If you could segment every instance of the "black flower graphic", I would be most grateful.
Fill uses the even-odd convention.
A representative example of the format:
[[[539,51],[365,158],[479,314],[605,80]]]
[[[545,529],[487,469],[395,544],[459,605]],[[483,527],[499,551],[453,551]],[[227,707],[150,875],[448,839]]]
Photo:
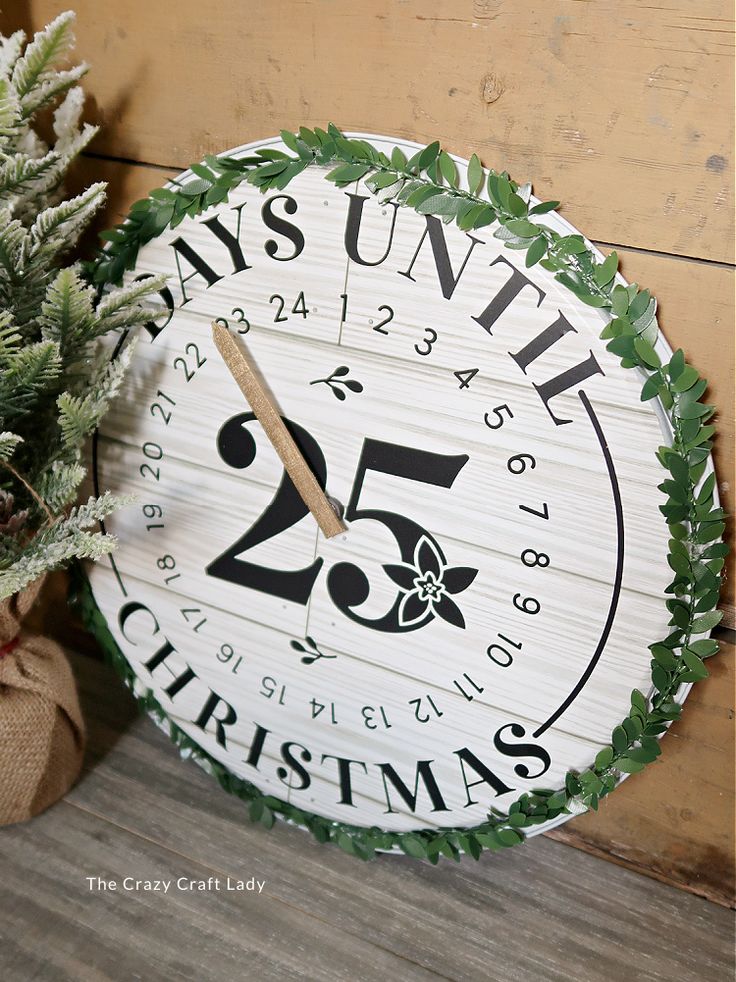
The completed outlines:
[[[445,565],[445,559],[438,547],[429,536],[423,535],[417,543],[412,564],[405,563],[384,565],[383,569],[404,594],[400,602],[398,613],[400,626],[409,626],[422,620],[429,612],[460,628],[466,628],[462,612],[450,595],[458,594],[468,588],[476,577],[478,570],[470,567],[452,567]]]

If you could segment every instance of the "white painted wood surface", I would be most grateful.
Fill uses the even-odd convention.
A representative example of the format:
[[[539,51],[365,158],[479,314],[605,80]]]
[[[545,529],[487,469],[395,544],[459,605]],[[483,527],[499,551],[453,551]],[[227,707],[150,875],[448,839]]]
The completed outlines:
[[[278,262],[263,250],[270,237],[287,256],[292,243],[261,224],[262,196],[244,184],[227,204],[164,234],[141,250],[136,272],[168,272],[177,312],[153,344],[143,331],[124,392],[105,422],[98,445],[99,486],[137,493],[137,503],[113,516],[107,527],[121,539],[115,563],[129,600],[147,605],[160,626],[153,638],[151,617],[139,610],[123,636],[117,616],[126,599],[110,566],[102,562],[90,573],[95,597],[125,655],[176,722],[211,754],[265,791],[341,821],[390,829],[479,824],[490,806],[507,807],[523,789],[560,786],[567,769],[586,767],[628,710],[630,691],[649,688],[649,643],[669,633],[662,592],[671,577],[666,561],[667,529],[658,511],[662,474],[653,452],[667,436],[654,404],[639,402],[640,377],[621,369],[598,338],[602,315],[577,301],[538,266],[527,274],[548,294],[539,308],[533,288],[525,288],[488,334],[474,320],[510,275],[498,255],[523,270],[523,253],[512,252],[483,228],[450,301],[443,298],[428,242],[421,249],[410,278],[403,277],[426,227],[424,217],[400,208],[390,254],[379,267],[360,266],[347,258],[343,241],[348,198],[311,167],[283,191],[298,201],[297,214],[285,216],[305,234],[305,251],[291,262]],[[471,586],[454,597],[466,620],[465,630],[439,619],[409,633],[381,633],[356,624],[337,609],[326,588],[326,574],[336,562],[354,562],[369,574],[371,593],[359,613],[377,618],[389,609],[398,590],[380,567],[400,560],[388,529],[371,520],[356,520],[345,535],[327,542],[310,516],[242,557],[278,569],[296,569],[325,558],[309,602],[304,606],[207,576],[204,568],[249,528],[272,500],[282,467],[256,424],[248,425],[258,448],[252,465],[239,472],[222,463],[216,433],[228,417],[248,409],[210,340],[211,319],[242,308],[252,326],[245,340],[284,414],[315,435],[328,462],[327,492],[347,505],[364,437],[469,459],[450,490],[368,471],[359,506],[402,514],[422,524],[440,544],[449,564],[479,569]],[[614,461],[622,502],[625,549],[622,588],[610,635],[589,681],[568,709],[536,740],[532,736],[575,689],[604,630],[615,585],[617,534],[611,480],[598,438],[576,388],[549,404],[571,423],[556,427],[533,387],[585,359],[591,351],[605,373],[583,383]],[[182,236],[218,272],[233,271],[228,251],[201,222],[215,214],[235,233],[235,207],[243,203],[242,247],[250,268],[224,277],[207,291],[199,275],[184,286],[191,299],[183,308],[171,241]],[[390,763],[412,791],[418,761],[429,761],[447,810],[436,810],[420,779],[415,810],[389,785],[391,813],[378,764]],[[367,200],[359,242],[361,255],[375,260],[385,252],[392,209]],[[560,310],[575,329],[534,362],[525,377],[510,356],[555,321]],[[467,746],[511,791],[499,795],[479,783],[468,792],[455,750]],[[541,746],[552,760],[543,776],[538,755],[506,756],[493,745],[494,734],[511,723],[524,727],[522,742]],[[212,719],[204,729],[194,724],[211,690],[238,714],[221,747]],[[279,746],[289,740],[308,750],[309,786],[301,790],[298,772],[285,766]],[[322,379],[343,364],[364,389],[338,402]],[[366,763],[353,768],[353,806],[341,804],[334,756]],[[464,232],[444,226],[451,267],[457,274],[470,245]],[[507,668],[493,663],[485,652],[500,634],[522,645]],[[327,657],[305,666],[289,642],[312,636]],[[258,770],[245,762],[258,724],[269,730]],[[188,665],[199,676],[171,699],[161,690]],[[151,674],[144,666],[166,636],[177,651]],[[494,431],[483,424],[484,414],[505,403],[515,415]],[[537,467],[513,475],[506,461],[518,453],[533,454]],[[165,528],[146,531],[144,505],[163,508]],[[526,567],[519,556],[530,548],[550,557],[548,567]],[[515,594],[540,600],[539,614],[525,614],[511,603]],[[174,360],[183,356],[192,369],[197,352],[201,363],[188,383]],[[439,336],[426,358],[416,353],[429,327]],[[288,320],[274,324],[275,294],[285,297]],[[382,304],[395,311],[383,334],[376,331]],[[288,312],[303,290],[308,317]],[[462,390],[454,371],[480,369]],[[156,401],[172,416],[168,424],[149,408]],[[158,482],[139,472],[145,464],[161,470]],[[540,511],[546,502],[549,520],[519,509],[520,504]],[[176,567],[162,571],[156,560],[172,556]],[[235,650],[227,663],[217,658],[224,644]],[[312,698],[325,707],[312,719]]]

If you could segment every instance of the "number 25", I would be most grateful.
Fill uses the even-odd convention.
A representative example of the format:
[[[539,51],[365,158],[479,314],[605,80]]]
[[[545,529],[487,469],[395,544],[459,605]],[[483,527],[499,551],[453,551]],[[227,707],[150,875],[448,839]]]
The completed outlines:
[[[263,513],[237,541],[205,568],[208,575],[302,605],[307,603],[324,560],[319,558],[306,568],[295,570],[278,570],[252,563],[238,557],[249,549],[288,530],[309,513],[285,469],[275,495]],[[381,523],[391,532],[397,544],[403,562],[411,563],[417,541],[428,533],[421,525],[398,513],[360,507],[359,502],[367,472],[373,471],[433,486],[450,488],[469,459],[467,455],[445,455],[366,438],[363,445],[345,515],[346,521],[354,523],[366,519]],[[399,624],[398,611],[401,598],[398,594],[390,610],[382,617],[370,620],[357,614],[351,609],[365,602],[370,592],[369,580],[356,564],[341,562],[331,568],[327,580],[328,592],[338,609],[353,621],[378,631],[397,632],[417,629],[433,617],[408,626]],[[243,470],[254,462],[256,452],[255,440],[245,425],[256,419],[254,413],[244,412],[232,417],[220,429],[217,440],[218,451],[225,464]],[[315,438],[301,427],[285,418],[286,424],[313,470],[321,488],[326,486],[327,470],[324,456]]]

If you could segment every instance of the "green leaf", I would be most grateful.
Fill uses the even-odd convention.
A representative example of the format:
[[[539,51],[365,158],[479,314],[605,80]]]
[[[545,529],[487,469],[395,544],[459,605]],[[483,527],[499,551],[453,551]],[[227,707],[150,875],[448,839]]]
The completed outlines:
[[[703,662],[692,650],[685,648],[682,653],[682,657],[683,661],[689,670],[694,673],[700,678],[704,678],[708,677],[709,673]]]
[[[437,188],[425,185],[421,185],[410,193],[406,200],[406,205],[415,209],[422,201],[427,200],[431,197],[437,196]]]
[[[490,831],[479,832],[475,832],[474,836],[478,842],[486,848],[494,851],[500,849],[501,845],[498,834],[495,830],[488,830]]]
[[[540,227],[522,218],[508,220],[505,224],[506,228],[513,233],[523,238],[536,237],[540,232]]]
[[[514,192],[510,182],[503,174],[496,175],[496,176],[497,189],[501,204],[504,210],[508,210],[508,203],[510,195]]]
[[[692,625],[692,634],[704,633],[713,629],[721,620],[723,616],[722,611],[714,610],[695,618]]]
[[[513,846],[523,841],[523,835],[515,829],[511,828],[501,828],[497,830],[498,840],[505,846]]]
[[[608,306],[609,302],[606,297],[590,293],[586,293],[581,291],[577,294],[584,303],[590,306],[598,308]]]
[[[547,250],[547,242],[544,236],[542,235],[533,240],[528,249],[526,254],[525,263],[526,268],[531,268],[544,257]]]
[[[614,752],[612,747],[605,747],[596,755],[595,762],[595,767],[599,770],[604,770],[608,768],[613,760]]]
[[[287,161],[291,160],[288,155],[277,149],[266,148],[257,150],[256,152],[258,156],[264,159],[273,161],[279,159]]]
[[[659,692],[663,692],[668,689],[670,682],[670,675],[659,665],[655,665],[652,670],[652,680],[655,687]]]
[[[320,146],[320,142],[317,136],[312,131],[302,125],[299,129],[299,137],[309,148],[317,148]]]
[[[649,290],[643,290],[634,297],[629,306],[628,314],[629,318],[632,322],[644,314],[648,307],[651,297]]]
[[[679,374],[676,381],[673,382],[673,390],[676,392],[683,392],[690,388],[698,381],[699,375],[698,370],[691,366],[686,365]]]
[[[474,218],[472,227],[476,229],[492,224],[496,216],[493,208],[489,205],[483,205],[478,207],[480,208]]]
[[[549,201],[545,202],[542,202],[530,208],[528,214],[531,215],[539,215],[547,213],[557,208],[561,202],[558,201]]]
[[[587,247],[581,235],[570,235],[562,238],[556,243],[556,250],[567,255],[577,255],[587,251]]]
[[[697,504],[702,504],[712,498],[715,486],[715,473],[711,473],[705,480],[697,495],[696,500]]]
[[[451,187],[456,188],[458,180],[457,169],[454,162],[450,156],[443,150],[439,155],[439,166],[443,177]]]
[[[372,169],[366,164],[342,164],[326,175],[326,179],[338,183],[351,183],[360,179]]]
[[[712,413],[714,407],[696,402],[692,403],[681,404],[678,408],[678,414],[682,420],[699,419]]]
[[[640,336],[635,338],[634,345],[635,351],[646,365],[653,368],[659,368],[661,365],[661,361],[657,353],[651,344]]]
[[[469,189],[472,194],[477,194],[482,186],[484,178],[483,169],[480,161],[477,155],[473,153],[470,159],[467,170],[467,176]]]
[[[645,764],[630,757],[624,757],[618,760],[617,760],[614,766],[620,771],[631,774],[639,772],[644,769]]]
[[[712,639],[700,639],[689,644],[689,649],[695,653],[698,657],[703,658],[709,657],[718,653],[719,649],[718,642]]]
[[[194,163],[190,165],[189,170],[204,181],[210,184],[214,183],[216,180],[216,176],[210,169],[199,163]]]
[[[641,401],[644,402],[656,397],[662,384],[662,379],[661,374],[658,372],[649,377],[642,388],[641,395]]]
[[[384,172],[378,173],[368,179],[372,186],[377,189],[381,189],[392,185],[397,182],[397,174],[391,171]]]
[[[350,855],[354,855],[354,846],[353,841],[350,835],[343,831],[340,831],[337,836],[336,840],[335,840],[339,848]]]
[[[514,192],[511,192],[508,197],[506,206],[508,211],[513,215],[517,217],[525,216],[527,212],[527,206],[523,199],[519,195]]]
[[[685,365],[685,358],[684,351],[680,348],[674,352],[668,366],[668,370],[671,381],[676,381],[683,372]]]
[[[421,201],[414,209],[420,214],[430,214],[438,216],[453,216],[457,214],[458,206],[461,199],[455,198],[448,194],[440,193]]]
[[[594,276],[596,282],[598,286],[603,287],[610,283],[614,276],[618,268],[618,258],[617,254],[614,250],[604,261],[603,263],[595,267]]]
[[[647,709],[647,703],[643,694],[638,689],[633,689],[631,695],[631,703],[633,707],[639,710],[646,715]]]
[[[612,744],[615,751],[620,753],[626,750],[629,743],[629,739],[623,726],[616,726],[612,733]]]
[[[630,743],[636,740],[643,730],[643,725],[639,717],[635,715],[631,716],[631,715],[623,720],[622,724]]]
[[[616,285],[613,289],[611,295],[613,313],[620,318],[627,314],[629,303],[628,294],[626,288],[620,285]]]
[[[476,222],[486,210],[490,212],[491,210],[488,206],[482,205],[471,205],[468,209],[459,214],[457,222],[459,228],[463,230],[467,230],[474,227]]]
[[[406,155],[404,153],[399,147],[394,147],[391,153],[391,163],[394,169],[401,171],[405,169],[407,161]]]
[[[427,854],[427,847],[423,840],[417,836],[411,835],[402,835],[399,842],[400,848],[408,855],[414,858],[426,858]]]
[[[606,346],[609,351],[621,357],[631,357],[634,353],[634,338],[628,334],[620,337],[613,338]]]
[[[418,166],[420,170],[424,170],[434,162],[440,151],[440,145],[439,141],[435,141],[424,148],[419,154],[417,160]]]

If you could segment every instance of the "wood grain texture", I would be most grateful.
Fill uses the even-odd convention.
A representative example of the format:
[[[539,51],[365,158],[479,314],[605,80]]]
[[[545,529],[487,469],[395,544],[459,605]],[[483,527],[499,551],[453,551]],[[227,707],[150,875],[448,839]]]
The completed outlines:
[[[130,700],[106,667],[85,658],[74,658],[90,732],[90,751],[83,779],[65,801],[30,823],[4,830],[0,842],[3,872],[0,972],[8,981],[101,982],[138,978],[153,982],[176,979],[210,982],[225,978],[276,980],[386,979],[526,982],[541,978],[555,982],[619,982],[630,977],[647,982],[720,982],[732,967],[730,912],[542,837],[519,848],[461,866],[445,860],[436,868],[402,857],[361,864],[336,849],[318,846],[298,830],[281,825],[269,832],[246,821],[241,802],[223,793],[196,767],[182,759],[149,719],[136,719]],[[262,895],[227,893],[89,893],[86,875],[116,878],[255,877],[266,882]]]
[[[569,768],[581,771],[602,747],[629,707],[632,688],[648,691],[651,640],[669,634],[662,596],[672,572],[665,563],[667,530],[657,509],[655,448],[669,439],[653,404],[640,402],[641,379],[621,367],[599,339],[603,317],[565,291],[539,266],[529,275],[539,291],[526,289],[491,329],[477,329],[480,315],[520,260],[488,234],[470,238],[454,227],[444,240],[457,280],[450,291],[426,249],[414,264],[427,221],[411,209],[394,210],[366,200],[360,225],[360,256],[383,262],[368,267],[346,251],[349,201],[316,168],[301,174],[288,186],[301,239],[293,251],[268,237],[280,227],[262,224],[283,196],[264,198],[246,182],[234,190],[216,220],[229,224],[236,210],[245,255],[230,276],[231,257],[206,222],[188,219],[141,248],[131,277],[164,272],[176,314],[152,343],[142,338],[119,398],[100,428],[96,474],[113,491],[156,502],[160,522],[151,526],[145,505],[108,520],[106,528],[119,538],[115,578],[101,564],[90,572],[91,587],[115,639],[144,686],[212,757],[265,791],[321,815],[369,827],[473,826],[484,820],[490,794],[501,809],[543,778],[548,787],[560,787]],[[346,505],[347,534],[329,544],[319,536],[306,508],[290,510],[280,496],[277,514],[294,515],[285,528],[261,524],[287,461],[262,419],[268,440],[242,428],[242,393],[260,417],[259,403],[210,334],[212,317],[248,316],[247,350],[280,407],[321,449],[310,451],[331,495]],[[416,601],[419,612],[401,618],[407,599],[418,596],[422,550],[445,549],[441,563],[470,576],[436,616]],[[413,781],[418,759],[431,762],[440,793],[398,801],[383,788],[380,768],[388,766]],[[584,401],[575,388],[558,396],[551,414],[531,385],[596,358]],[[150,606],[175,653],[160,672],[147,663],[158,643],[134,616],[122,627],[124,594]],[[564,316],[571,333],[527,368],[508,356]],[[544,735],[539,755],[530,743],[524,749],[535,765],[505,760],[500,733]],[[309,670],[291,653],[290,638],[314,638],[336,660]],[[191,248],[215,272],[207,290],[175,262],[173,246]],[[317,564],[303,600],[281,591],[277,572]],[[457,756],[489,762],[491,788],[470,792]],[[305,750],[300,778],[269,757],[285,739]],[[400,596],[381,564],[403,559],[416,592]],[[211,722],[201,707],[215,694],[230,708],[227,735]],[[319,384],[335,365],[340,376],[352,375],[350,396]],[[255,721],[270,731],[261,764],[250,749]],[[343,756],[355,762],[350,791],[329,762]],[[504,404],[510,420],[491,429],[482,424],[491,406]],[[170,673],[190,665],[196,679],[169,693]],[[464,392],[452,372],[468,366],[474,381]],[[377,312],[390,312],[390,327],[381,336],[374,325]],[[494,641],[507,660],[500,666],[485,652]],[[364,480],[368,443],[373,470],[385,476]],[[204,628],[193,631],[186,608],[194,609]],[[436,352],[419,344],[431,327]],[[616,491],[601,452],[603,432]],[[218,327],[236,354],[238,343],[223,325]],[[549,215],[559,234],[573,230]],[[392,465],[377,455],[391,447]]]
[[[114,8],[84,0],[78,2],[80,53],[91,62],[89,111],[106,126],[94,147],[100,153],[181,167],[203,152],[275,132],[280,127],[335,119],[340,125],[390,130],[414,139],[441,137],[452,150],[466,154],[476,149],[485,161],[532,179],[538,194],[563,199],[562,213],[601,244],[618,242],[624,276],[650,286],[660,302],[660,323],[672,346],[680,345],[710,379],[712,396],[720,411],[716,461],[724,504],[733,513],[733,269],[714,263],[686,261],[661,252],[730,262],[733,256],[733,57],[729,38],[731,7],[722,0],[694,6],[681,0],[658,7],[608,2],[511,5],[500,0],[478,0],[449,7],[435,2],[344,4],[336,19],[333,4],[313,1],[268,7],[228,2],[205,20],[203,8],[188,0],[177,8],[177,17],[138,0]],[[685,823],[673,803],[673,784],[657,777],[671,757],[628,783],[609,800],[606,812],[576,820],[566,830],[582,829],[578,840],[661,869],[663,876],[703,888],[711,867],[715,872],[714,897],[727,898],[733,861],[733,806],[710,781],[701,780],[699,742],[676,743],[682,766],[674,791],[685,788],[697,818]],[[674,727],[668,741],[672,754],[681,727],[692,727],[699,739],[722,748],[733,744],[733,656],[727,648],[711,678],[695,688],[682,723]],[[131,202],[177,171],[87,158],[78,169],[79,180],[110,179],[110,203],[103,225],[121,219]],[[37,0],[4,7],[0,29],[37,30],[66,4]],[[60,592],[44,613],[49,627],[70,636],[73,627],[63,613]],[[702,856],[714,834],[724,836],[724,852],[710,862]],[[650,818],[672,808],[667,826],[654,835]],[[208,82],[194,90],[192,78],[203,71]],[[725,588],[733,604],[733,575]]]
[[[181,168],[207,153],[277,133],[281,127],[324,125],[330,118],[345,129],[386,132],[424,142],[440,137],[448,150],[469,157],[474,150],[489,165],[508,170],[517,180],[534,180],[538,195],[564,200],[573,223],[594,239],[725,261],[733,259],[732,94],[733,89],[732,8],[725,0],[671,0],[664,4],[532,0],[520,7],[504,0],[462,0],[449,6],[440,0],[376,0],[369,4],[316,0],[270,4],[225,0],[208,14],[197,0],[180,0],[174,17],[168,5],[135,0],[116,6],[78,0],[78,54],[94,66],[89,82],[96,118],[105,125],[94,146],[98,153]],[[24,22],[35,30],[66,7],[64,0],[32,0]],[[12,8],[6,9],[3,25],[14,18]]]

